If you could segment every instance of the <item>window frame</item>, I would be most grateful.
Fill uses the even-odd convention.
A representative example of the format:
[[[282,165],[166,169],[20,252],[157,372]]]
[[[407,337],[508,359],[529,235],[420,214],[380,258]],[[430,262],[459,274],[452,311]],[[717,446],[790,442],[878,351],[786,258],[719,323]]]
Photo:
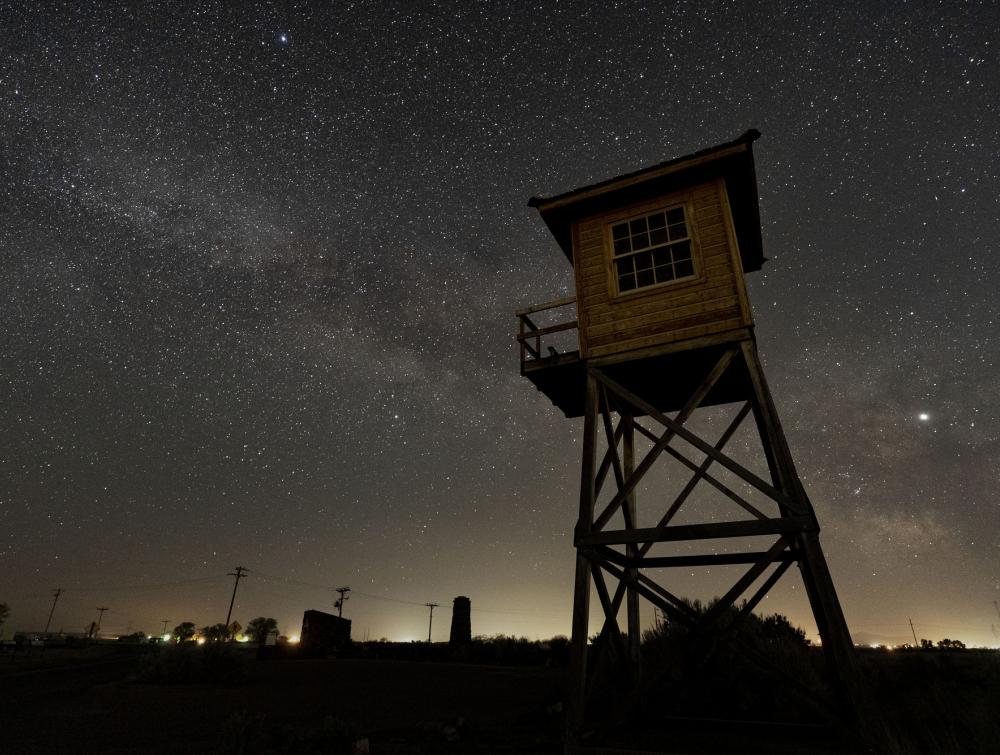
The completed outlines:
[[[700,281],[702,277],[700,250],[693,221],[694,214],[691,202],[687,200],[680,200],[619,216],[605,220],[605,247],[610,293],[612,299],[644,295],[666,287],[682,287],[694,284]],[[619,290],[619,284],[616,260],[631,257],[658,249],[668,249],[678,242],[671,242],[619,255],[615,255],[614,242],[614,227],[660,213],[665,213],[675,209],[682,209],[687,235],[678,241],[687,241],[690,249],[692,270],[691,275],[641,286],[624,291]]]

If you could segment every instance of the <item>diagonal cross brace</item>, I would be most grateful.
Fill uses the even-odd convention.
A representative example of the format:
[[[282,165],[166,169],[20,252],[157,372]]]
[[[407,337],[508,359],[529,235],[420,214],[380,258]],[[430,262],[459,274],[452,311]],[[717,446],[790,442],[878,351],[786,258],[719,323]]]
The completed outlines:
[[[801,505],[722,452],[718,451],[712,446],[684,427],[677,421],[669,418],[649,403],[611,379],[599,371],[595,371],[596,379],[602,383],[613,393],[667,427],[671,435],[677,435],[756,488],[777,502],[797,513],[804,513]]]
[[[617,510],[621,506],[675,435],[680,435],[679,429],[695,437],[681,426],[696,409],[728,368],[737,351],[734,347],[725,352],[711,371],[678,414],[676,420],[671,420],[667,430],[646,455],[638,466],[620,488],[618,492],[602,513],[594,522],[593,529],[599,530],[604,527]],[[609,379],[599,370],[594,369],[593,374],[603,386],[636,406],[640,406],[629,399],[628,392]],[[650,407],[655,413],[660,414],[655,408]]]

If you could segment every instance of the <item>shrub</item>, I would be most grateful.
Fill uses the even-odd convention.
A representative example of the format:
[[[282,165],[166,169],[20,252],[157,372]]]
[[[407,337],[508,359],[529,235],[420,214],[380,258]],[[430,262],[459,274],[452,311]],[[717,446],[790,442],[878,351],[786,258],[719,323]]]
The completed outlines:
[[[245,660],[236,650],[226,644],[214,643],[201,646],[186,643],[163,647],[157,652],[145,658],[138,673],[138,680],[150,683],[232,683],[237,681],[243,676],[245,669]]]

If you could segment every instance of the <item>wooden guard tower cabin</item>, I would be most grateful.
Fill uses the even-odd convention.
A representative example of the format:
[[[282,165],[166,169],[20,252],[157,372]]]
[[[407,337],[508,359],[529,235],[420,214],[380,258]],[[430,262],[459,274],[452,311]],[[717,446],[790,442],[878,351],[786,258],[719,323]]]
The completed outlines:
[[[518,311],[522,373],[568,417],[584,417],[580,505],[575,537],[577,555],[573,623],[573,691],[569,712],[569,743],[579,743],[588,726],[588,662],[613,662],[627,667],[633,683],[639,679],[639,597],[648,600],[669,619],[709,633],[731,606],[748,614],[792,564],[798,564],[823,644],[841,711],[852,715],[855,668],[852,643],[818,539],[819,525],[796,471],[757,354],[744,275],[759,270],[764,262],[752,146],[760,133],[750,130],[737,140],[557,196],[531,198],[574,270],[577,296]],[[669,575],[671,567],[706,567],[743,564],[748,568],[711,611],[699,615],[650,572]],[[639,527],[636,486],[657,460],[669,457],[680,462],[683,478],[676,498],[655,500],[654,526]],[[671,521],[697,485],[710,485],[734,506],[731,520],[675,525]],[[744,421],[752,416],[770,476],[765,480],[725,453],[725,445]],[[736,412],[722,436],[704,439],[684,425],[699,407],[732,403]],[[600,641],[587,652],[592,585],[605,616]],[[763,496],[769,506],[755,505],[722,480],[720,467]],[[560,352],[548,345],[555,335],[576,329],[579,349]],[[541,317],[576,304],[577,319],[540,327]],[[770,548],[753,552],[735,539],[767,537]],[[624,611],[628,641],[622,640],[618,616]],[[714,543],[691,555],[691,541]],[[637,436],[649,449],[637,459]],[[719,541],[734,546],[720,553]],[[608,501],[598,506],[602,489]]]

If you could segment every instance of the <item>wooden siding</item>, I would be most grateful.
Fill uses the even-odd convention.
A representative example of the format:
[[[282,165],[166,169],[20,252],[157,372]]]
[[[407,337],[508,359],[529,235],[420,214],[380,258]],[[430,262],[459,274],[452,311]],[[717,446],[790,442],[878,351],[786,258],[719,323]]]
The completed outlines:
[[[608,213],[583,219],[573,225],[574,262],[582,356],[594,358],[737,329],[752,324],[741,265],[724,185],[721,181],[714,181]],[[690,227],[696,278],[615,295],[610,244],[610,223],[678,204],[684,204]]]

